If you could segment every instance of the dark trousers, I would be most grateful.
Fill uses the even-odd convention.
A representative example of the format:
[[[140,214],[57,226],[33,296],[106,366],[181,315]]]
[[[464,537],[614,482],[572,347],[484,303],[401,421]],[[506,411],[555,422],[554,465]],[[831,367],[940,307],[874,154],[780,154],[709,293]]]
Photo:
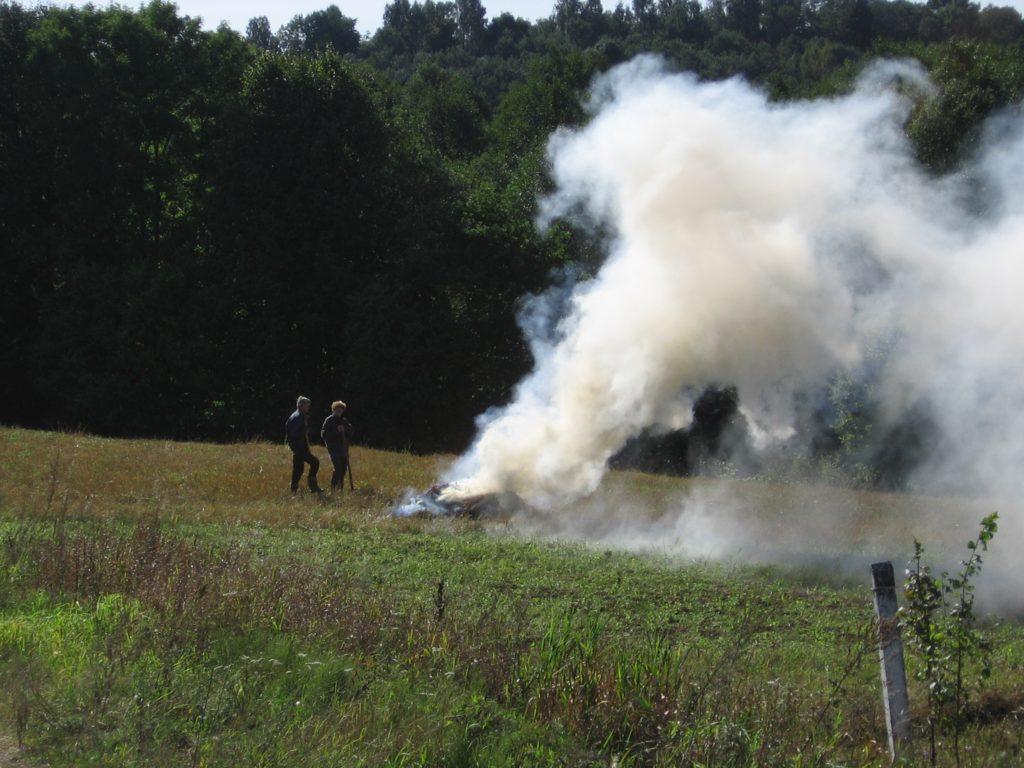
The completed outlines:
[[[348,464],[348,455],[347,451],[341,451],[334,449],[328,448],[329,453],[333,466],[333,472],[331,480],[331,488],[343,487],[344,483],[344,479]]]
[[[291,481],[291,490],[293,493],[297,491],[300,479],[303,473],[304,464],[308,463],[310,466],[307,480],[310,490],[318,490],[317,480],[316,476],[320,465],[318,460],[311,452],[307,446],[297,450],[293,447],[293,465]]]

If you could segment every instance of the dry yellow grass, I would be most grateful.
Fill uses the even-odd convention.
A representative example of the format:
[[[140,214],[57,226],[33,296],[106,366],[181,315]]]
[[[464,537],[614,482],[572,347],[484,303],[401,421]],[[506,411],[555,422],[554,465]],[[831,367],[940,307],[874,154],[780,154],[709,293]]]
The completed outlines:
[[[183,521],[327,527],[340,523],[379,522],[389,508],[410,489],[423,489],[434,483],[454,457],[446,455],[421,456],[355,447],[351,451],[357,489],[318,500],[303,492],[296,500],[289,494],[290,454],[286,446],[257,441],[230,445],[156,440],[128,440],[0,427],[0,507],[7,515],[59,504],[72,515],[130,518],[154,514]],[[603,518],[623,520],[635,529],[666,524],[696,509],[730,527],[736,536],[773,549],[822,553],[909,550],[914,535],[935,546],[958,548],[973,532],[979,518],[996,509],[1012,519],[1020,516],[1006,504],[989,500],[946,498],[847,490],[828,486],[701,478],[688,479],[629,472],[611,472],[593,498],[581,500],[558,518],[586,523]],[[541,534],[587,538],[560,525],[531,528]],[[327,484],[331,470],[325,449],[313,447],[321,460],[320,483]]]
[[[39,504],[65,505],[73,515],[130,517],[157,511],[170,518],[203,522],[257,522],[270,525],[325,524],[342,517],[378,516],[409,488],[423,488],[436,476],[446,457],[425,457],[353,447],[351,457],[357,491],[335,494],[319,503],[304,492],[296,499],[289,492],[291,458],[287,447],[259,441],[227,445],[151,440],[117,440],[84,435],[0,428],[0,505],[10,512],[39,508]],[[328,484],[332,468],[325,450],[312,449],[321,460],[320,485]]]

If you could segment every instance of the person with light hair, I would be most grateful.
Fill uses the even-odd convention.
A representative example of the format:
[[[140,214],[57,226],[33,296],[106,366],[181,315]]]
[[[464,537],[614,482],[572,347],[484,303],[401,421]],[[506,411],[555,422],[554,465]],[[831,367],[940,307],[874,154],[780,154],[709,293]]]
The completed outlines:
[[[345,402],[339,400],[332,403],[331,407],[332,413],[324,421],[321,430],[321,436],[330,456],[333,466],[333,474],[331,480],[331,490],[342,490],[346,469],[349,473],[350,487],[354,488],[349,459],[349,440],[351,436],[351,424],[343,416],[347,406]]]
[[[292,452],[293,464],[291,482],[291,491],[293,495],[297,493],[300,479],[303,473],[304,465],[309,463],[309,471],[307,481],[310,491],[315,494],[323,493],[318,485],[316,476],[319,468],[319,461],[311,452],[308,435],[308,415],[312,404],[308,397],[299,396],[296,403],[296,409],[286,421],[286,438],[288,445]]]

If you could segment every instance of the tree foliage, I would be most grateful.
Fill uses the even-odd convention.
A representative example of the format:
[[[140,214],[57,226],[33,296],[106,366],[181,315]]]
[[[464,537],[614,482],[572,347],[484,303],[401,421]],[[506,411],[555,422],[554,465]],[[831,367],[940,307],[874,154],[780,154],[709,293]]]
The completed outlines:
[[[155,0],[139,9],[0,6],[0,244],[6,270],[0,292],[1,417],[8,422],[83,428],[104,433],[223,439],[277,434],[294,396],[302,391],[322,403],[344,395],[363,442],[424,450],[462,448],[472,434],[474,415],[505,399],[530,362],[515,325],[519,297],[541,289],[555,269],[593,270],[601,263],[600,239],[559,222],[544,234],[535,230],[536,200],[549,186],[544,150],[551,131],[587,120],[582,104],[594,75],[641,52],[654,52],[705,79],[745,74],[778,98],[830,95],[848,87],[863,62],[875,55],[914,55],[928,66],[941,90],[916,110],[907,127],[924,163],[941,171],[971,150],[983,117],[1021,97],[1024,26],[1017,11],[954,0],[921,4],[897,0],[640,0],[605,8],[599,0],[556,0],[549,18],[532,22],[504,13],[490,18],[481,0],[390,0],[377,33],[364,38],[336,5],[296,17],[273,33],[266,17],[253,18],[242,35],[223,27],[210,32],[168,3]],[[706,395],[673,466],[690,471],[731,451],[743,433],[727,383]],[[848,451],[871,421],[870,408],[832,420],[831,451]]]

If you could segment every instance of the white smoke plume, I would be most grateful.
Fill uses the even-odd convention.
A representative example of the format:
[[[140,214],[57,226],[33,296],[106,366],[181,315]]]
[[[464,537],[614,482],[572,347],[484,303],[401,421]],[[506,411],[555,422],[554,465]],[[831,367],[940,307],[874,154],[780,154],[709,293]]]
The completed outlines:
[[[740,79],[704,84],[688,74],[672,74],[654,57],[642,57],[603,76],[594,84],[590,120],[584,128],[556,132],[548,153],[557,190],[542,203],[542,220],[564,215],[611,231],[607,260],[594,278],[576,286],[554,334],[532,337],[536,368],[519,386],[511,403],[481,419],[477,441],[449,472],[448,498],[510,490],[541,509],[557,508],[596,489],[612,455],[647,427],[686,427],[694,400],[708,385],[734,385],[755,438],[764,446],[794,433],[796,394],[819,388],[838,371],[855,370],[881,340],[890,351],[878,388],[886,417],[894,419],[925,402],[937,419],[942,445],[929,470],[995,497],[1024,490],[1024,375],[1024,122],[1017,113],[990,121],[983,151],[958,173],[939,179],[919,168],[903,129],[914,99],[931,88],[919,64],[887,61],[868,68],[851,95],[826,100],[776,103]]]

